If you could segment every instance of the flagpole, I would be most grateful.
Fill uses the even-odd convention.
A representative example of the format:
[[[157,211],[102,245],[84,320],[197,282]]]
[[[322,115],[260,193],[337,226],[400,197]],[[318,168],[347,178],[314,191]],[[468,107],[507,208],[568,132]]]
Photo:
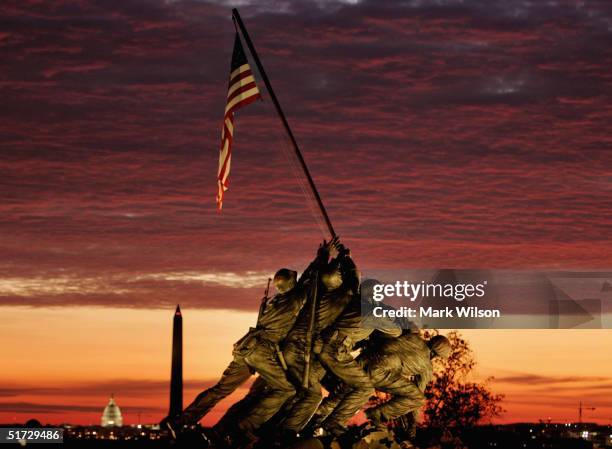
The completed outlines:
[[[283,111],[272,87],[270,81],[258,56],[257,52],[242,20],[236,8],[232,9],[232,17],[237,24],[244,38],[266,87],[268,92],[291,143],[298,160],[303,170],[316,201],[330,233],[333,239],[336,235],[335,231],[305,161]]]

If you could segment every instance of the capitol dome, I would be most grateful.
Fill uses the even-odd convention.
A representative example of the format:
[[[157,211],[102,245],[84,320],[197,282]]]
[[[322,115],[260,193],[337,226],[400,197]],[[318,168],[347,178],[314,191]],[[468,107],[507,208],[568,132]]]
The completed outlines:
[[[111,395],[109,402],[105,408],[102,415],[101,420],[101,427],[121,427],[123,424],[123,420],[122,415],[120,409],[115,402],[113,396]]]

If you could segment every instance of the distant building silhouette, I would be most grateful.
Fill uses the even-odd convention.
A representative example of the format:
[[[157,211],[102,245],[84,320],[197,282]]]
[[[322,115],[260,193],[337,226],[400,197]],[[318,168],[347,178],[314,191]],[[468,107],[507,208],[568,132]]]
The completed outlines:
[[[36,419],[32,418],[27,421],[26,420],[25,427],[30,428],[38,428],[42,427],[42,425],[40,421]]]
[[[113,395],[110,396],[109,402],[104,409],[101,419],[101,427],[121,427],[123,424],[123,420],[121,412],[119,407],[115,402]]]
[[[182,344],[182,315],[178,304],[174,315],[173,326],[172,359],[170,390],[170,397],[169,416],[177,416],[181,414],[183,409],[183,376],[182,369],[183,365],[182,358],[183,349]]]

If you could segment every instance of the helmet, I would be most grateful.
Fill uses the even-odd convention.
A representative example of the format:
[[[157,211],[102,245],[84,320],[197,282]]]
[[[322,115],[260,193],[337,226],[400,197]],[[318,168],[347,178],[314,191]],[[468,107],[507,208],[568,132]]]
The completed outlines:
[[[437,335],[433,337],[427,342],[432,352],[432,356],[439,356],[444,359],[448,358],[452,350],[450,342],[445,336]]]
[[[374,279],[366,279],[361,283],[360,288],[360,292],[361,296],[362,304],[368,304],[373,305],[378,303],[374,299],[374,287],[382,283],[378,280]]]
[[[321,281],[325,288],[329,291],[334,290],[338,288],[342,285],[342,274],[337,264],[330,264],[321,274]]]
[[[295,287],[297,278],[297,272],[286,268],[282,268],[276,272],[273,279],[274,285],[279,293],[285,293],[291,290]]]

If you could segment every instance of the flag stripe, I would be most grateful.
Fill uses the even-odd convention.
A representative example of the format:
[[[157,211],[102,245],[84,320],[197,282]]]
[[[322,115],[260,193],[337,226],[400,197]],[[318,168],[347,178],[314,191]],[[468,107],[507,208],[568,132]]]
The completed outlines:
[[[221,176],[225,176],[225,171],[224,171],[226,160],[229,156],[229,151],[230,141],[229,139],[224,141],[223,148],[222,147],[220,158],[222,162],[222,164],[220,165],[218,174]]]
[[[251,94],[247,94],[250,90],[254,88],[257,89],[255,84],[256,83],[252,82],[244,86],[241,86],[237,89],[229,96],[227,100],[229,105],[235,98],[242,96],[239,100],[240,101],[246,96],[247,98]],[[258,89],[257,92],[258,94]]]
[[[225,127],[228,131],[231,137],[232,135],[233,137],[233,121],[228,118],[226,118],[225,121]]]
[[[243,102],[250,99],[252,97],[259,97],[259,90],[255,85],[254,87],[244,92],[239,93],[238,95],[232,98],[229,102],[226,107],[225,114],[232,113],[240,107],[244,106]]]
[[[252,73],[250,69],[248,69],[240,73],[233,77],[230,77],[229,81],[229,85],[231,85],[238,81],[239,80],[244,78],[250,75],[252,75]]]
[[[230,87],[228,90],[228,96],[227,94],[228,100],[232,94],[238,89],[242,87],[244,87],[250,84],[255,84],[255,81],[253,76],[249,73],[248,75],[243,78],[242,78],[231,84],[230,83]]]
[[[250,67],[248,63],[246,63],[242,65],[235,70],[230,73],[230,80],[231,80],[239,74],[248,70],[249,71],[250,71]]]

